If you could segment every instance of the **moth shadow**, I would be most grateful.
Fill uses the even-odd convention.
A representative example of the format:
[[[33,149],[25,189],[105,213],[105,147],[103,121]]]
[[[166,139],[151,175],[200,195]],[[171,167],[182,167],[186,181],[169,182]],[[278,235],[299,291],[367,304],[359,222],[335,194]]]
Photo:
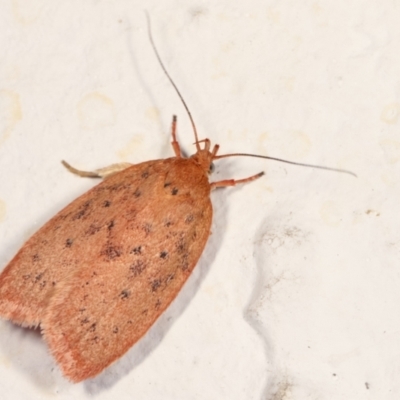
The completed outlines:
[[[39,328],[24,328],[14,324],[9,321],[0,321],[0,328],[1,332],[0,339],[2,366],[6,365],[8,368],[4,372],[4,376],[8,376],[7,381],[12,382],[22,374],[27,376],[37,386],[45,389],[54,385],[54,377],[48,372],[56,368],[53,360],[43,339]],[[6,388],[4,380],[3,385]]]
[[[173,325],[188,307],[198,291],[200,286],[213,264],[222,241],[223,233],[226,229],[227,225],[226,221],[227,209],[220,204],[224,202],[224,197],[230,194],[224,189],[218,189],[212,196],[214,212],[214,216],[212,226],[212,232],[201,257],[196,267],[177,296],[168,308],[158,319],[142,338],[123,356],[98,376],[85,382],[84,383],[85,390],[93,396],[111,388],[121,379],[139,367],[162,342],[164,338]]]

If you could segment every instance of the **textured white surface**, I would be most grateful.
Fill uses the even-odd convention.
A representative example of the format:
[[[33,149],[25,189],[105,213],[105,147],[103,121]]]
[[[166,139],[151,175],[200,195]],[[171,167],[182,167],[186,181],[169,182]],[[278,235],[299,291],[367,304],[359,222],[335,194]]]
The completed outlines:
[[[38,332],[22,329],[2,320],[0,324],[0,397],[18,399],[131,399],[354,399],[399,399],[400,387],[400,262],[399,205],[400,191],[400,52],[400,6],[390,0],[277,2],[250,0],[239,5],[226,1],[81,1],[0,1],[1,50],[0,77],[0,267],[5,266],[25,240],[57,211],[95,183],[68,174],[59,163],[64,158],[77,167],[91,169],[122,161],[136,162],[171,156],[169,129],[172,114],[178,114],[179,140],[188,152],[193,151],[191,128],[181,104],[159,67],[147,38],[144,5],[152,17],[153,33],[162,58],[191,109],[201,136],[221,145],[221,152],[244,151],[354,170],[359,178],[245,158],[220,161],[213,179],[244,177],[264,169],[267,175],[252,184],[213,193],[215,212],[213,233],[197,269],[174,303],[139,344],[98,378],[78,385],[69,384],[61,375]]]

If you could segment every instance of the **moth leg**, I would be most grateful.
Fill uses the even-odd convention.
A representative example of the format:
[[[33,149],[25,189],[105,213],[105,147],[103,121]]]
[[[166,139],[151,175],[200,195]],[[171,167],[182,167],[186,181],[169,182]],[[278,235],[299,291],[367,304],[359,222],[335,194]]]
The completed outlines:
[[[93,171],[82,171],[75,168],[70,165],[66,161],[62,160],[62,163],[70,172],[82,177],[101,178],[105,179],[133,165],[134,164],[128,163],[119,163],[113,164],[103,168],[97,169]]]
[[[239,184],[250,182],[264,175],[264,171],[260,173],[256,174],[247,178],[237,180],[233,179],[224,180],[215,182],[212,182],[210,185],[212,190],[216,188],[221,187],[235,186]]]
[[[176,115],[173,115],[171,130],[172,137],[172,141],[171,143],[176,157],[180,158],[181,156],[181,152],[179,144],[176,138],[176,133],[177,119]]]

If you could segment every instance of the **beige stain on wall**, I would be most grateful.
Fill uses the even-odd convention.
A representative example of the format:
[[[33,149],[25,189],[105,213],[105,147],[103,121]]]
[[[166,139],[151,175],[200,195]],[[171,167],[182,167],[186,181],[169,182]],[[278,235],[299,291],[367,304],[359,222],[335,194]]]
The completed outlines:
[[[400,112],[400,104],[395,102],[387,105],[382,109],[380,120],[388,124],[394,124],[397,122]]]
[[[296,77],[294,76],[282,76],[281,78],[280,76],[280,81],[283,88],[290,92],[293,91],[296,81]]]
[[[314,2],[312,5],[312,10],[316,15],[320,15],[322,11],[322,8],[319,2]]]
[[[0,129],[0,145],[8,138],[18,122],[22,119],[22,112],[19,94],[15,92],[8,90],[0,90],[0,116],[3,123]]]
[[[281,13],[277,8],[273,7],[268,7],[266,13],[266,15],[268,22],[275,24],[279,24],[281,20]]]
[[[41,12],[41,8],[44,7],[43,2],[33,1],[17,0],[13,0],[11,4],[12,4],[12,9],[14,16],[15,20],[21,24],[26,25],[31,23],[38,19]]]
[[[400,142],[398,141],[393,140],[389,139],[385,139],[380,141],[380,146],[384,153],[386,160],[391,164],[397,163],[400,159]]]
[[[397,171],[387,171],[382,174],[381,173],[381,178],[384,183],[388,186],[391,187],[395,187],[399,182],[398,175]]]
[[[146,117],[153,121],[158,120],[160,116],[160,113],[158,108],[154,107],[149,107],[146,111],[145,113]]]
[[[77,106],[78,118],[83,129],[92,130],[98,129],[115,124],[116,114],[114,104],[112,100],[106,96],[97,92],[93,92],[84,96],[79,102]]]
[[[123,161],[130,161],[132,155],[138,154],[138,150],[137,149],[142,145],[143,141],[143,137],[140,135],[136,135],[135,137],[131,139],[125,147],[117,153],[118,158]]]
[[[339,211],[337,205],[333,202],[330,201],[323,203],[320,209],[320,215],[323,221],[328,225],[334,227],[339,225],[342,219]]]

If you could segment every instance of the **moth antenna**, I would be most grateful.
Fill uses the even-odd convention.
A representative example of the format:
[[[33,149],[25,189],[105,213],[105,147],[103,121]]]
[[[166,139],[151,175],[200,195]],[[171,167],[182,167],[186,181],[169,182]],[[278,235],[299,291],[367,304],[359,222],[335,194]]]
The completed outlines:
[[[259,158],[271,160],[289,164],[293,165],[313,168],[342,173],[345,173],[357,177],[356,174],[348,170],[323,166],[304,163],[295,162],[287,160],[274,157],[258,155],[254,154],[244,153],[233,153],[231,154],[217,155],[212,159],[214,160],[228,157],[237,156],[243,156]]]
[[[162,69],[172,85],[180,99],[189,117],[193,130],[195,138],[195,142],[197,151],[199,151],[200,147],[198,137],[197,130],[191,113],[177,86],[168,72],[162,61],[154,42],[152,35],[151,29],[151,25],[150,16],[146,10],[146,15],[148,27],[148,33],[151,45],[159,63]],[[295,162],[273,157],[252,154],[246,153],[233,153],[231,154],[220,155],[212,157],[214,160],[233,156],[243,156],[267,159],[289,164],[294,165],[313,168],[336,172],[345,173],[357,177],[356,174],[348,170],[341,169],[303,163]]]
[[[151,27],[151,23],[149,15],[146,10],[146,15],[148,27],[148,33],[149,37],[152,47],[160,65],[179,97],[185,108],[191,122],[192,127],[194,132],[196,148],[198,152],[200,150],[200,146],[198,142],[198,136],[196,127],[193,118],[189,109],[178,88],[172,79],[166,68],[163,63],[156,47],[152,36]]]

